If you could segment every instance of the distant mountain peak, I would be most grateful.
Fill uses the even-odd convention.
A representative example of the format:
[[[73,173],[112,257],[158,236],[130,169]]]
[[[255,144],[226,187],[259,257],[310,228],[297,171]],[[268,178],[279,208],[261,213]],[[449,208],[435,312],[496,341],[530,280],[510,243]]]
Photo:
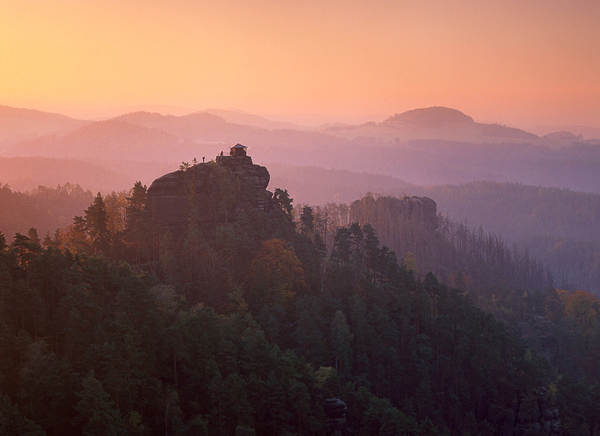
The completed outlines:
[[[385,120],[382,124],[395,124],[399,123],[416,125],[416,126],[429,128],[442,126],[446,124],[463,123],[474,123],[474,119],[458,110],[439,106],[416,109],[397,114]]]

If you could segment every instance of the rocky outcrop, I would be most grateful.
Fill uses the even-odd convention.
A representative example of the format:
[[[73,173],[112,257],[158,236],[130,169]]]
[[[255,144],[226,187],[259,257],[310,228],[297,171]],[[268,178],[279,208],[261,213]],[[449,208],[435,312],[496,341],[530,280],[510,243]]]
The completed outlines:
[[[257,194],[254,198],[253,206],[268,212],[272,207],[271,198],[272,200],[272,193],[266,190],[270,180],[270,175],[266,167],[258,165],[254,165],[250,156],[218,156],[216,161],[220,165],[230,170],[234,176],[239,179],[242,183],[250,187]]]
[[[153,222],[163,229],[169,229],[176,237],[182,235],[190,220],[190,212],[194,210],[200,222],[209,226],[235,221],[237,214],[243,209],[254,208],[268,212],[272,207],[272,193],[266,189],[270,180],[270,175],[267,169],[263,166],[253,164],[251,157],[217,156],[217,162],[202,163],[167,174],[155,180],[148,190],[148,206]]]
[[[427,231],[434,232],[438,228],[437,207],[435,201],[428,197],[406,196],[402,198],[388,197],[383,197],[375,198],[371,196],[367,196],[359,200],[355,201],[351,206],[351,219],[362,224],[369,223],[376,227],[377,224],[396,222],[400,220],[424,227]]]
[[[338,434],[341,436],[348,436],[356,434],[353,430],[348,428],[346,415],[347,411],[347,407],[346,403],[338,398],[327,398],[323,405],[323,409],[329,421],[329,430],[328,435]]]
[[[438,249],[441,245],[440,236],[437,231],[438,226],[437,205],[432,199],[425,197],[407,196],[402,198],[366,196],[352,203],[350,209],[350,221],[363,225],[370,224],[374,230],[381,244],[394,251],[398,259],[403,259],[410,253],[416,260],[418,268],[412,270],[433,271],[434,264],[429,260],[436,258]]]
[[[516,421],[512,434],[519,435],[527,435],[531,434],[547,436],[562,436],[562,427],[559,415],[559,408],[556,399],[554,395],[549,395],[547,388],[543,387],[537,390],[528,396],[522,399],[516,412]]]
[[[435,201],[428,197],[406,196],[401,199],[401,203],[399,203],[401,212],[414,219],[422,222],[426,228],[432,231],[436,231],[438,226],[437,209],[437,205]]]

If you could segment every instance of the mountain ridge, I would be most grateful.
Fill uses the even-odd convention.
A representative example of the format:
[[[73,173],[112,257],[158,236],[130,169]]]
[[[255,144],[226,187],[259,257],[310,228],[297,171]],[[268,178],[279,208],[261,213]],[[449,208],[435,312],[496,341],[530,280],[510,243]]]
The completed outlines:
[[[104,120],[121,119],[134,123],[148,124],[153,122],[165,125],[193,120],[206,123],[210,120],[216,123],[268,130],[281,130],[318,131],[329,133],[371,127],[393,127],[406,126],[426,128],[438,128],[454,124],[461,124],[473,126],[488,126],[484,134],[490,137],[501,136],[508,138],[533,139],[553,133],[564,131],[572,133],[576,136],[582,134],[587,138],[600,136],[600,127],[568,125],[555,127],[545,126],[535,128],[530,131],[519,128],[506,126],[500,123],[478,123],[470,116],[456,109],[440,106],[430,107],[413,109],[393,115],[379,123],[372,121],[356,125],[332,121],[315,128],[284,121],[274,121],[265,117],[233,109],[219,109],[211,108],[188,113],[184,115],[172,115],[154,111],[138,110],[107,118]],[[98,120],[73,118],[59,113],[0,105],[0,128],[0,143],[6,140],[9,123],[24,126],[18,130],[23,138],[25,128],[31,130],[34,123],[52,123],[58,126],[38,129],[36,136],[43,136],[56,132],[61,133],[75,129]]]
[[[2,143],[6,148],[20,141],[34,139],[39,136],[52,135],[62,135],[74,130],[88,123],[88,121],[72,118],[65,115],[32,109],[15,108],[10,106],[0,105],[0,151],[2,151]]]

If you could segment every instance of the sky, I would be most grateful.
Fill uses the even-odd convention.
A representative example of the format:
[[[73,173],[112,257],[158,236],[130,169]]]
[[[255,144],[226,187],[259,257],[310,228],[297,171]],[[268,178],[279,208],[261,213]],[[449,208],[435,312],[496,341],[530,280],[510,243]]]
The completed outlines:
[[[130,108],[157,105],[171,108],[173,112],[188,112],[210,108],[235,109],[276,119],[309,120],[309,115],[324,121],[380,121],[394,114],[421,107],[444,106],[457,109],[482,122],[496,122],[522,128],[538,125],[585,125],[600,128],[600,0],[301,0],[0,0],[0,105],[43,110],[83,118],[117,115]]]

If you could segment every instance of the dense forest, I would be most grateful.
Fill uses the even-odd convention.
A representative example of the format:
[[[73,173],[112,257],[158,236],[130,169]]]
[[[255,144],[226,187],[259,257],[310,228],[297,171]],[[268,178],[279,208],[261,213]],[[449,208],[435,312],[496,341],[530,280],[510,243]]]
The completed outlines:
[[[407,203],[415,210],[420,202],[432,200],[416,197],[395,198],[367,196],[350,204],[350,222],[368,223],[373,226],[383,243],[403,257],[411,256],[419,270],[432,272],[443,281],[477,294],[495,292],[507,287],[525,287],[535,289],[543,289],[553,285],[552,275],[542,263],[515,245],[511,247],[498,235],[484,232],[482,228],[474,229],[462,222],[453,221],[446,216],[436,216],[431,218],[435,223],[424,222],[422,217],[408,215],[402,212],[402,206]],[[460,276],[460,284],[456,279]]]
[[[24,233],[33,226],[42,236],[49,232],[53,233],[56,229],[68,226],[72,221],[74,215],[80,215],[93,199],[93,194],[88,190],[84,190],[78,185],[69,183],[52,188],[41,186],[27,193],[13,191],[8,185],[0,185],[0,221],[2,230],[7,237],[11,237],[17,233]]]
[[[598,225],[600,214],[600,195],[555,188],[547,188],[510,183],[499,183],[481,181],[457,185],[446,185],[411,188],[411,192],[435,198],[440,211],[449,219],[470,226],[480,226],[486,231],[503,238],[509,246],[516,244],[532,256],[544,262],[561,288],[600,291],[600,229]]]
[[[185,228],[181,235],[156,227],[147,208],[147,188],[139,182],[127,193],[92,196],[86,208],[67,225],[40,238],[35,227],[9,241],[0,235],[0,428],[4,434],[55,435],[255,435],[380,435],[599,434],[600,373],[596,364],[600,350],[600,302],[592,293],[556,289],[541,281],[528,281],[514,274],[509,281],[467,292],[471,279],[495,280],[471,264],[469,271],[449,266],[453,280],[439,279],[416,264],[425,251],[398,259],[391,249],[380,243],[375,224],[354,222],[350,206],[296,207],[286,190],[275,189],[273,210],[239,209],[234,221],[227,212],[236,205],[206,197],[205,201],[215,206],[199,212],[191,200]],[[436,236],[455,249],[449,235],[474,235],[461,259],[471,262],[478,246],[497,243],[490,252],[507,254],[505,246],[486,235],[441,224]],[[224,171],[220,193],[234,186]],[[415,243],[424,230],[413,227]],[[409,222],[401,231],[410,234]],[[513,267],[523,263],[512,257]]]

